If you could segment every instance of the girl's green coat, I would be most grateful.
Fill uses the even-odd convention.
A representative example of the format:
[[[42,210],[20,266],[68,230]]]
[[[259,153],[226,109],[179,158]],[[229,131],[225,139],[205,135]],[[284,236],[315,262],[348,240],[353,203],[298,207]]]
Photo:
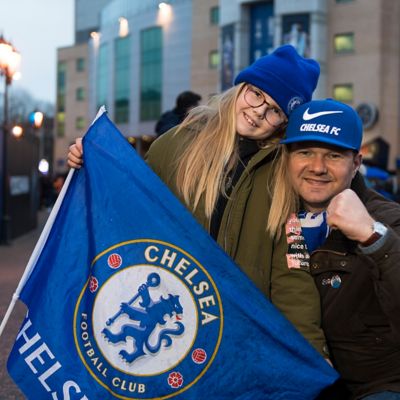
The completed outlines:
[[[253,282],[265,295],[294,325],[325,358],[327,354],[324,335],[320,326],[321,322],[319,295],[312,278],[307,271],[295,269],[289,269],[286,261],[287,245],[284,234],[279,241],[274,241],[266,231],[266,225],[271,202],[271,196],[267,184],[271,181],[273,172],[271,160],[273,156],[271,149],[261,149],[252,158],[234,188],[227,203],[222,220],[217,241],[225,251],[241,268]],[[151,146],[146,156],[146,160],[150,166],[180,200],[184,202],[177,189],[175,175],[175,163],[183,151],[182,135],[194,134],[189,131],[182,131],[175,135],[176,129],[172,129],[157,139]],[[209,232],[209,222],[205,216],[204,209],[204,202],[202,200],[195,211],[191,211],[200,224]]]

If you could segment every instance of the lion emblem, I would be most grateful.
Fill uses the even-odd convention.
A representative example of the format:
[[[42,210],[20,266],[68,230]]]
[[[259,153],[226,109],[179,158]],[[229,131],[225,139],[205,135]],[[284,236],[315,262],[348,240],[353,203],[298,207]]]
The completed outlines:
[[[167,298],[160,297],[157,302],[150,298],[149,287],[157,287],[160,282],[160,276],[156,273],[151,273],[148,277],[147,282],[139,286],[138,292],[130,301],[121,303],[119,311],[105,323],[108,326],[112,325],[119,316],[125,314],[135,323],[122,325],[119,332],[113,333],[109,328],[105,328],[101,331],[106,340],[114,344],[122,342],[126,342],[128,337],[133,338],[135,346],[134,351],[130,353],[126,350],[122,350],[118,353],[126,362],[132,364],[135,360],[149,352],[153,354],[157,353],[160,349],[163,343],[165,347],[170,347],[173,341],[171,336],[181,335],[185,329],[184,325],[178,321],[174,321],[175,329],[162,329],[159,333],[156,344],[151,346],[149,339],[155,328],[159,325],[164,326],[167,322],[164,318],[167,316],[171,317],[175,314],[176,318],[180,319],[179,315],[183,314],[183,308],[180,303],[178,295],[169,294]],[[139,304],[142,308],[133,307],[132,304],[141,297]]]

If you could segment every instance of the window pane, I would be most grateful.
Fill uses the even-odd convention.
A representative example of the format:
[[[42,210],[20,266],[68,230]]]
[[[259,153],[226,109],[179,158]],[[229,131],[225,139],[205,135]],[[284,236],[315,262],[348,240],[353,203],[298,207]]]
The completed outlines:
[[[76,120],[76,129],[77,129],[81,130],[85,128],[85,121],[84,117],[77,117]]]
[[[57,71],[57,75],[58,89],[61,90],[65,90],[66,78],[66,63],[64,62],[59,62],[58,65]]]
[[[129,110],[130,88],[130,80],[131,76],[130,69],[130,36],[126,36],[126,37],[115,39],[115,68],[114,91],[114,117],[116,123],[125,123],[129,122]]]
[[[81,101],[85,100],[85,92],[84,88],[81,87],[76,89],[76,99],[77,101]]]
[[[82,58],[78,58],[76,61],[76,71],[81,72],[83,72],[85,69],[85,60]]]
[[[58,94],[57,92],[57,111],[60,112],[65,112],[65,94],[59,92]]]
[[[353,100],[353,85],[351,84],[344,84],[340,85],[335,85],[333,91],[333,96],[336,100],[344,102],[352,102]]]
[[[65,113],[63,112],[58,112],[57,115],[57,137],[61,138],[65,136]]]
[[[162,73],[162,30],[158,27],[143,30],[141,33],[141,77],[140,100],[140,121],[156,120],[160,115],[161,111],[161,95]]]
[[[108,75],[109,77],[108,68],[109,68],[108,61],[108,54],[109,52],[107,44],[101,44],[99,51],[97,71],[97,108],[103,105],[107,106],[107,97]]]
[[[213,25],[218,25],[219,23],[219,8],[217,5],[216,7],[212,7],[210,10],[210,24]]]
[[[66,84],[66,63],[64,62],[59,62],[57,68],[57,111],[62,112],[66,111],[65,110],[65,106]]]
[[[209,68],[214,69],[218,68],[220,60],[220,56],[218,51],[216,50],[214,50],[209,53]]]
[[[354,51],[354,34],[352,33],[346,33],[342,34],[339,34],[335,35],[334,40],[334,49],[336,53],[350,53]]]

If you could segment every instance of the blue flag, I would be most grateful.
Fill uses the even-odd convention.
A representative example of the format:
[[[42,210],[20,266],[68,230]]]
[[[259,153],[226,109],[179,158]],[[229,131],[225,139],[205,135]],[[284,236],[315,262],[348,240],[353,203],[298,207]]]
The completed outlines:
[[[116,399],[242,399],[303,400],[314,399],[321,390],[335,381],[338,375],[262,294],[205,231],[136,153],[103,113],[90,128],[84,139],[84,167],[74,173],[39,257],[19,296],[28,308],[28,314],[22,325],[8,360],[8,372],[29,399],[93,399],[97,400]]]

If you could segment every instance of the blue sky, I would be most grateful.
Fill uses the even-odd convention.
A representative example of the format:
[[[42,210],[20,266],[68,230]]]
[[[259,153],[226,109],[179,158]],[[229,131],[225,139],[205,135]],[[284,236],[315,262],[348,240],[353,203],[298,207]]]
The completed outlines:
[[[34,98],[54,103],[56,87],[56,48],[73,45],[74,35],[74,0],[0,0],[0,31],[6,40],[11,42],[22,55],[21,66],[21,80],[13,82],[13,86],[22,88],[28,91]],[[0,92],[3,91],[3,78],[0,78]]]

